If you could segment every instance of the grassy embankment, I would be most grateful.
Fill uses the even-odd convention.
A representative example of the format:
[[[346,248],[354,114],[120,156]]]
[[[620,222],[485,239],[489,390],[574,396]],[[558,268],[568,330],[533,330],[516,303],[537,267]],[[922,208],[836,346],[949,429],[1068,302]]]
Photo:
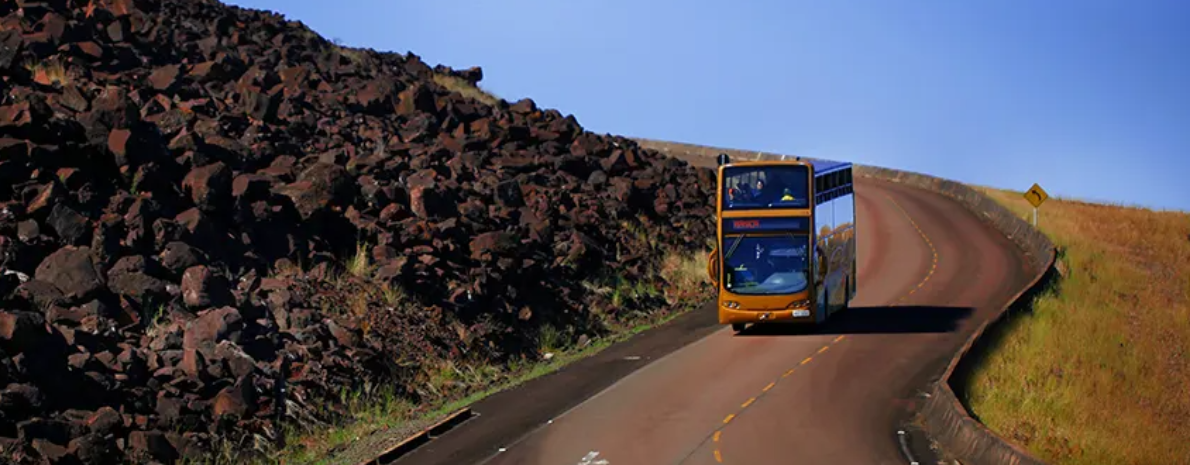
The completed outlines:
[[[646,294],[664,298],[671,305],[664,309],[639,309],[628,317],[604,319],[602,323],[608,334],[583,341],[569,340],[562,331],[544,328],[539,339],[539,353],[548,357],[523,360],[506,365],[441,360],[426,369],[422,378],[425,391],[441,393],[431,401],[418,405],[393,395],[392,387],[376,386],[341,395],[348,406],[349,417],[338,424],[291,429],[287,435],[287,448],[269,454],[268,460],[256,459],[255,463],[354,464],[373,457],[381,451],[457,410],[493,394],[555,371],[575,361],[595,354],[613,344],[679,316],[712,296],[705,272],[706,251],[690,253],[659,248],[646,235],[637,231],[638,240],[648,241],[660,260],[657,273],[667,284],[660,288],[644,283],[615,279],[600,281],[595,276],[583,284],[593,291],[609,296],[612,306],[642,298]],[[434,80],[440,85],[486,104],[495,104],[497,98],[457,77],[437,75]],[[198,463],[242,463],[245,459],[240,446],[224,444],[220,453]],[[368,274],[367,253],[361,253],[344,266],[343,274],[362,277]],[[360,298],[399,299],[399,289],[378,288],[360,293]],[[357,308],[367,308],[367,302],[348,303],[343,312],[358,312]]]
[[[976,369],[965,397],[974,414],[997,433],[1025,447],[1040,458],[1055,465],[1092,464],[1155,464],[1190,463],[1190,214],[1051,199],[1040,208],[1039,227],[1063,252],[1064,278],[1054,290],[1038,297],[1031,313],[1013,319],[1004,337],[982,366]],[[1031,221],[1032,208],[1018,192],[980,189],[1016,213]]]

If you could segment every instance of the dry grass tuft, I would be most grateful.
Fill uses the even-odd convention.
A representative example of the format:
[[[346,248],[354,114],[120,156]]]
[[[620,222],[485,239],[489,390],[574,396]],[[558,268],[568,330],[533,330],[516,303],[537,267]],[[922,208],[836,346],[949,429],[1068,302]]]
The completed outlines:
[[[967,396],[973,412],[992,429],[1023,446],[1052,464],[1121,464],[1190,463],[1190,333],[1190,214],[1050,199],[1039,211],[1039,226],[1064,252],[1066,275],[1058,291],[1037,298],[1033,313],[1016,319],[1001,344],[975,373]],[[1016,213],[1031,220],[1032,208],[1017,192],[981,189]]]
[[[370,250],[367,244],[360,242],[357,246],[355,254],[348,261],[346,265],[346,271],[351,275],[358,278],[366,278],[371,272],[373,267],[370,258]]]
[[[363,63],[367,57],[368,51],[364,49],[339,46],[337,49],[340,54],[355,64]]]
[[[661,263],[660,274],[667,284],[663,289],[668,303],[672,305],[682,301],[695,301],[713,297],[713,287],[706,272],[707,262],[709,255],[704,253],[689,254],[669,253]]]
[[[477,86],[459,77],[443,74],[434,74],[434,82],[452,92],[456,92],[466,97],[490,106],[493,106],[499,103],[500,99]]]
[[[59,59],[52,59],[50,60],[28,64],[24,67],[33,75],[33,80],[39,84],[48,86],[59,85],[69,85],[73,80],[73,75]]]

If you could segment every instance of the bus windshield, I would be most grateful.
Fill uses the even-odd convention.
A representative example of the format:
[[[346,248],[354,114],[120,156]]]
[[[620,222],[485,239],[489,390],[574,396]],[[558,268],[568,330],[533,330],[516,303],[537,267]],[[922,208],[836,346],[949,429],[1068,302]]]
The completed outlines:
[[[796,293],[806,290],[808,283],[807,263],[808,241],[806,236],[783,235],[779,236],[739,236],[725,237],[724,242],[727,246],[725,257],[725,288],[733,293],[751,295],[771,295]]]
[[[784,208],[807,208],[809,204],[808,193],[809,179],[809,169],[803,165],[773,165],[775,166],[735,167],[725,168],[723,178],[722,209],[727,210]]]

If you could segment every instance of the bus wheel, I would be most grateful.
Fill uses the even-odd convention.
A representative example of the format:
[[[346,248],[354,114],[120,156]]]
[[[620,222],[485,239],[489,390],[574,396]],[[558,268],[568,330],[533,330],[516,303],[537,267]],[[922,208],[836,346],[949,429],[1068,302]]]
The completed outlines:
[[[746,325],[745,323],[732,323],[731,327],[734,332],[741,332],[745,329]]]

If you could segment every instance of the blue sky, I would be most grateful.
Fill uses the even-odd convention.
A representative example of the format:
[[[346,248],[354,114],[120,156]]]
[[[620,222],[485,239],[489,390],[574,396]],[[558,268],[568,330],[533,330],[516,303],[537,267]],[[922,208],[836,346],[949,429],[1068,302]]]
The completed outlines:
[[[422,0],[231,0],[231,4],[280,12],[348,45],[420,55],[426,62],[456,67],[483,66],[484,88],[511,101],[524,97],[575,116],[585,128],[597,132],[852,161],[923,172],[975,184],[1024,190],[1037,181],[1054,196],[1190,211],[1190,59],[1190,2],[1175,0],[1000,0],[979,2],[855,0],[851,1],[502,0],[498,1]]]

